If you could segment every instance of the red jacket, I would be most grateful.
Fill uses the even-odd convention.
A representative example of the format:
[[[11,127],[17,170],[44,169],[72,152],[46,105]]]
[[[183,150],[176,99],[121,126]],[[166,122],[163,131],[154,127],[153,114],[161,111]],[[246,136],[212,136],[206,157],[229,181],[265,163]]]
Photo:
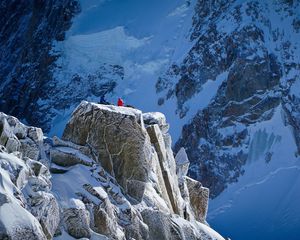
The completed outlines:
[[[124,106],[124,103],[122,99],[120,98],[119,97],[117,105],[120,106]]]

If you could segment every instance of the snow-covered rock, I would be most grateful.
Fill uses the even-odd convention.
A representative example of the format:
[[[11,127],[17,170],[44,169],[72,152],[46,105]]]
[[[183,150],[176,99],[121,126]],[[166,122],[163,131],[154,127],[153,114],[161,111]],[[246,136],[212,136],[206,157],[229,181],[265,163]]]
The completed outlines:
[[[69,208],[63,209],[63,221],[65,229],[70,235],[77,239],[82,238],[89,238],[91,237],[90,228],[90,216],[88,211],[85,206],[80,200],[77,199],[73,201],[73,207],[72,204]]]
[[[189,161],[188,157],[184,148],[182,146],[178,152],[175,157],[176,164],[176,168],[177,174],[179,177],[180,178],[182,178],[187,175],[189,167],[190,162]]]
[[[171,219],[175,218],[192,220],[184,223],[177,237],[181,239],[188,236],[185,231],[197,238],[193,233],[195,229],[201,230],[196,223],[194,215],[200,213],[193,210],[196,205],[192,206],[191,203],[182,198],[179,187],[178,177],[176,173],[176,164],[171,147],[170,138],[167,132],[162,131],[156,121],[152,123],[148,120],[156,117],[158,114],[143,114],[138,110],[130,108],[82,102],[76,109],[67,125],[63,135],[63,140],[54,137],[54,152],[58,149],[68,149],[69,155],[65,155],[59,163],[54,159],[55,164],[60,164],[74,158],[73,155],[83,155],[88,158],[84,153],[89,148],[92,164],[88,166],[77,161],[75,166],[63,166],[68,168],[68,172],[53,174],[53,190],[60,198],[60,203],[66,210],[77,198],[80,203],[81,208],[89,211],[90,217],[90,230],[115,239],[122,239],[132,237],[136,239],[155,239],[155,229],[160,228],[159,232],[165,232],[159,239],[169,239],[173,233]],[[76,218],[65,230],[74,236],[73,227],[80,217]],[[164,226],[158,222],[155,213],[159,216],[166,216],[167,222]],[[61,189],[59,185],[64,185],[68,190]],[[147,115],[147,121],[143,119],[143,115]],[[194,190],[192,200],[197,195]],[[202,195],[198,192],[198,201]],[[207,202],[207,196],[201,203]],[[160,113],[161,119],[166,118]],[[205,222],[204,215],[201,221]],[[183,230],[188,227],[191,230]],[[165,120],[163,125],[167,125]]]
[[[0,156],[0,237],[6,239],[35,239],[40,240],[56,238],[61,239],[68,238],[106,239],[106,238],[119,240],[132,239],[142,240],[147,239],[181,239],[220,240],[224,239],[208,227],[204,227],[208,193],[204,196],[201,191],[201,183],[189,179],[184,181],[185,193],[181,192],[179,178],[185,178],[185,173],[177,176],[176,163],[171,147],[171,139],[165,128],[161,129],[157,121],[152,122],[148,121],[158,115],[164,120],[162,125],[167,126],[164,115],[156,113],[146,113],[147,119],[144,123],[142,112],[136,109],[82,102],[74,112],[64,132],[63,140],[56,137],[45,140],[41,129],[25,126],[16,119],[1,113],[1,133],[2,138]],[[178,162],[179,167],[187,163],[186,159]],[[13,138],[17,141],[8,141]]]

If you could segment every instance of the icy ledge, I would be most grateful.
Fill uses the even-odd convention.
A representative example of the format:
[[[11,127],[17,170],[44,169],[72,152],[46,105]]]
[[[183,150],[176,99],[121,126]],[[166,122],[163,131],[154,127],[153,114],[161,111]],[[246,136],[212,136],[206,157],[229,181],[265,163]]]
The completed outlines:
[[[169,127],[163,114],[159,113],[143,113],[137,109],[82,102],[73,113],[64,131],[62,139],[56,137],[52,139],[44,138],[40,129],[24,126],[16,118],[0,113],[0,142],[1,146],[0,159],[0,239],[76,239],[80,238],[99,239],[187,239],[219,240],[223,238],[206,224],[206,217],[209,191],[198,182],[187,177],[186,173],[189,163],[183,148],[175,160],[171,147],[171,138],[167,131]]]

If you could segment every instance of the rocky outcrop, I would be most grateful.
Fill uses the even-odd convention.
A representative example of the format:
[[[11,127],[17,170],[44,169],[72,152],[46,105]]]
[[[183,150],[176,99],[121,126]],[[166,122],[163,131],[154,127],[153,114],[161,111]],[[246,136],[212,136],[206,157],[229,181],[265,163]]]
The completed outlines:
[[[59,208],[56,198],[50,191],[51,188],[50,175],[45,157],[45,153],[43,145],[43,134],[40,128],[28,127],[19,122],[16,118],[0,113],[0,130],[1,140],[0,163],[0,179],[1,183],[0,190],[1,199],[0,210],[0,236],[4,239],[52,239],[60,221]]]
[[[41,129],[25,126],[14,118],[1,113],[1,150],[0,154],[2,183],[0,187],[0,237],[11,239],[51,239],[55,237],[68,235],[75,238],[102,239],[113,239],[117,240],[132,239],[140,240],[149,239],[224,239],[206,225],[206,216],[209,192],[198,182],[186,177],[186,166],[189,162],[183,149],[177,155],[177,166],[171,147],[171,139],[168,133],[168,125],[164,116],[160,113],[143,113],[136,109],[82,102],[74,112],[64,131],[63,139],[56,138],[45,140]],[[21,146],[26,142],[30,142],[26,148]],[[7,215],[11,216],[11,220],[7,221]]]
[[[203,209],[207,209],[207,198],[202,199],[201,190],[191,187],[192,194],[191,203],[189,196],[188,182],[185,178],[186,172],[181,172],[181,177],[186,187],[186,199],[183,198],[179,187],[178,175],[176,173],[176,162],[171,149],[171,142],[165,117],[159,113],[152,113],[142,114],[139,110],[128,108],[82,102],[74,112],[64,131],[63,140],[54,138],[54,148],[49,151],[55,154],[52,162],[68,169],[69,174],[75,171],[70,167],[83,164],[78,161],[73,161],[73,164],[67,164],[73,157],[75,152],[83,154],[89,152],[90,159],[94,164],[89,166],[85,165],[92,173],[93,179],[88,180],[89,184],[82,182],[81,190],[77,192],[78,197],[90,214],[90,226],[93,231],[114,239],[127,239],[131,237],[135,239],[155,239],[159,235],[159,239],[168,239],[173,238],[182,239],[192,235],[196,228],[200,231],[196,224],[195,217],[205,223],[206,212],[203,214]],[[186,218],[185,226],[174,227],[177,218],[182,219]],[[68,148],[64,155],[55,155],[58,148]],[[54,185],[63,180],[58,176],[54,176]],[[202,203],[194,203],[197,194]],[[73,201],[68,196],[61,196],[67,198],[62,202]],[[198,211],[193,210],[199,206],[203,208]],[[77,169],[79,175],[84,174],[81,170]],[[61,162],[57,162],[56,158],[60,158]],[[97,179],[98,185],[93,183]]]
[[[151,144],[143,126],[141,112],[134,109],[128,109],[124,110],[113,106],[97,107],[99,106],[83,102],[74,112],[72,117],[65,129],[63,136],[63,140],[67,140],[79,145],[86,145],[90,147],[105,170],[113,176],[117,180],[127,193],[138,200],[141,200],[146,187],[146,183],[150,177],[151,161],[148,157],[152,155]],[[80,128],[77,126],[83,126]]]
[[[204,187],[203,187],[201,183],[192,179],[188,177],[185,177],[186,183],[188,190],[190,202],[192,208],[195,215],[196,220],[205,223],[206,221],[207,213],[208,209],[209,193],[209,189]]]

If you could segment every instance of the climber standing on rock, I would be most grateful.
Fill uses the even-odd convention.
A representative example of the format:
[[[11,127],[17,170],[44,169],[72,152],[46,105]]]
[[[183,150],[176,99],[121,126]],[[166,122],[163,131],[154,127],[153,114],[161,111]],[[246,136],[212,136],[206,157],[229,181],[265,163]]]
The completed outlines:
[[[105,95],[101,95],[99,103],[102,104],[107,105],[111,104],[105,100]]]
[[[117,105],[120,106],[124,106],[124,101],[120,98],[118,98],[118,100]]]

